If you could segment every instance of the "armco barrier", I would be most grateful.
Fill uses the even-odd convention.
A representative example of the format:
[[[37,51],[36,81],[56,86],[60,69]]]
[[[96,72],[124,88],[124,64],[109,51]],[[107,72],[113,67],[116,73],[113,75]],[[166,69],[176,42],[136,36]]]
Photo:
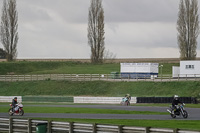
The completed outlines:
[[[104,104],[118,104],[122,101],[122,97],[74,97],[74,103],[89,103]],[[132,97],[130,103],[136,103],[136,97]]]
[[[178,129],[170,129],[160,128],[140,127],[134,127],[128,126],[114,125],[96,124],[69,122],[48,121],[42,120],[23,119],[11,118],[0,118],[0,132],[7,133],[11,133],[15,132],[22,133],[35,133],[36,131],[36,125],[39,123],[47,123],[47,129],[48,133],[200,133],[200,131],[190,131]]]
[[[22,102],[22,97],[20,96],[0,96],[0,102],[8,102],[12,103],[12,99],[14,99],[14,97],[17,97],[17,101],[20,102]]]
[[[137,103],[172,103],[173,97],[137,97]],[[197,103],[197,99],[192,97],[181,97],[178,99],[184,103],[191,103],[196,104]]]
[[[58,96],[23,96],[22,99],[23,102],[74,102],[73,97]]]
[[[63,102],[80,103],[86,103],[103,104],[118,104],[122,101],[122,97],[76,97],[58,96],[17,96],[18,98],[18,102]],[[138,103],[171,103],[173,99],[172,97],[132,97],[130,102],[131,104]],[[180,100],[184,103],[191,103],[195,104],[197,103],[197,99],[192,97],[180,97]],[[12,99],[16,96],[0,96],[0,102],[12,102]]]

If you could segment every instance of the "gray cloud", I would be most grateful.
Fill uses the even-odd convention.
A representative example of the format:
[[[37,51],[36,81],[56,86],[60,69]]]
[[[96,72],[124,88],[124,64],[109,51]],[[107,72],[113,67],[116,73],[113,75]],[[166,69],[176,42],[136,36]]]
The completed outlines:
[[[105,15],[105,40],[106,48],[117,55],[118,58],[147,57],[179,57],[179,53],[176,36],[177,36],[176,25],[179,2],[178,0],[103,0],[103,4]],[[18,52],[19,58],[33,58],[37,57],[46,58],[50,57],[59,58],[90,58],[90,49],[87,43],[87,31],[88,9],[90,5],[90,0],[17,0],[17,6],[19,17],[19,37]],[[3,0],[0,0],[0,7],[2,7]]]

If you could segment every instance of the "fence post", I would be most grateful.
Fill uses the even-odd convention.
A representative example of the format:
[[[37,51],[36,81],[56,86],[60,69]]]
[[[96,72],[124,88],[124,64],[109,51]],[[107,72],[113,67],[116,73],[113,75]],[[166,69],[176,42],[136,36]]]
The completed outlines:
[[[9,120],[9,133],[12,133],[13,131],[13,122],[11,117]]]
[[[52,121],[48,121],[48,133],[52,133],[51,132]]]
[[[146,127],[145,129],[145,133],[150,133],[150,127]]]
[[[28,133],[31,133],[32,131],[32,125],[31,121],[33,120],[29,119],[28,120]]]
[[[122,133],[122,125],[119,125],[118,128],[118,133]]]
[[[69,122],[69,133],[73,133],[73,122]]]
[[[93,130],[92,133],[96,133],[97,131],[96,127],[97,129],[96,124],[97,123],[94,123],[92,129]]]
[[[178,133],[178,130],[180,129],[175,129],[174,128],[173,133]]]

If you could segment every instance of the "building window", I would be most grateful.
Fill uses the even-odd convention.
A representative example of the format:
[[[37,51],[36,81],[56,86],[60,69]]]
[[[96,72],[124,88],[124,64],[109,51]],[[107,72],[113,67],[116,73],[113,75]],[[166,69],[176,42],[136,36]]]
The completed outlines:
[[[186,65],[186,69],[194,69],[194,65]]]

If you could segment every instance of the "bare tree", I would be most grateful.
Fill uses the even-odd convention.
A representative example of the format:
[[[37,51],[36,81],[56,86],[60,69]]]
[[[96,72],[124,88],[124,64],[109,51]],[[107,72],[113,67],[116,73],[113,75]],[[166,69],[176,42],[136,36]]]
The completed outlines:
[[[195,59],[197,54],[196,52],[197,46],[197,40],[199,33],[199,24],[198,5],[198,1],[196,0],[182,0],[180,1],[179,10],[177,24],[178,35],[177,40],[178,38],[178,43],[180,51],[180,57],[181,59],[190,60]]]
[[[102,5],[102,0],[91,0],[91,5],[89,9],[88,26],[88,43],[91,48],[91,62],[94,63],[101,63],[103,62],[104,48],[105,50],[104,39],[105,39],[104,34],[104,11]]]
[[[108,62],[113,63],[116,58],[116,54],[113,53],[108,50],[105,50],[104,53],[103,60],[104,62]]]
[[[16,7],[16,0],[4,0],[3,4],[1,20],[0,33],[1,42],[3,45],[5,49],[6,53],[6,57],[8,61],[12,61],[16,58],[17,54],[17,50],[18,36],[18,31],[17,33],[18,26],[17,21],[18,23],[18,15]]]
[[[1,47],[0,49],[0,59],[5,59],[6,57],[6,53]]]

